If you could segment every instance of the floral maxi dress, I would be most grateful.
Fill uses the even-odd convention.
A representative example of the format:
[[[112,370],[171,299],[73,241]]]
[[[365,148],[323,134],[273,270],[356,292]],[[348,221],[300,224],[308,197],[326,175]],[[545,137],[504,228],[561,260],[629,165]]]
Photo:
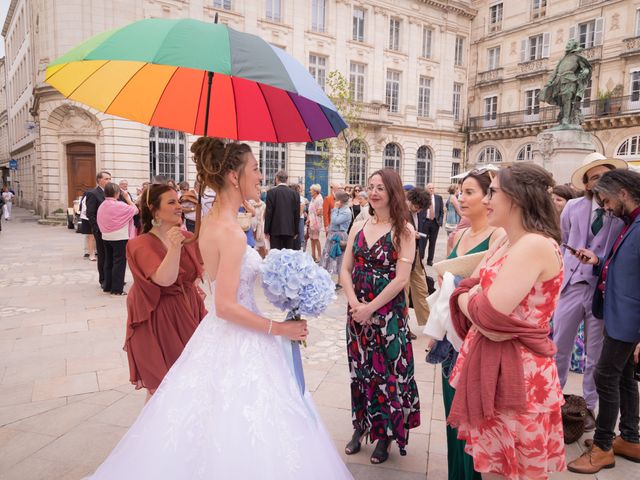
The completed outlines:
[[[527,406],[525,412],[497,411],[495,416],[485,419],[479,426],[459,425],[458,438],[466,441],[466,452],[473,457],[475,470],[479,472],[493,472],[512,480],[539,480],[548,478],[548,473],[566,470],[561,408],[564,401],[559,381],[554,357],[541,357],[519,344],[523,364]],[[546,281],[536,283],[510,316],[541,326],[548,326],[559,296],[563,275],[562,270],[556,276]],[[460,372],[464,365],[473,338],[480,333],[472,329],[466,336],[457,361],[450,378],[450,385],[456,388]],[[494,263],[482,268],[479,273],[481,288],[486,291],[490,287],[507,256],[505,255]]]
[[[354,428],[368,432],[371,441],[388,437],[396,441],[402,454],[407,443],[410,429],[419,426],[420,419],[418,391],[414,378],[414,360],[408,328],[408,310],[403,289],[398,295],[374,314],[374,324],[365,326],[354,321],[348,308],[347,333],[347,350],[351,380],[352,419]],[[355,293],[360,302],[371,302],[395,277],[398,254],[393,245],[390,231],[369,247],[362,230],[356,235],[353,246],[354,266],[352,272],[352,280]]]

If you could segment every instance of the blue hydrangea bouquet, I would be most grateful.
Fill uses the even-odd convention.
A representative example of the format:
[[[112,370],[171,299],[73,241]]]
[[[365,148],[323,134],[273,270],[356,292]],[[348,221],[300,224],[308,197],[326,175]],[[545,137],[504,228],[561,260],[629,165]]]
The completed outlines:
[[[315,263],[311,256],[302,251],[285,249],[274,249],[269,252],[261,266],[262,284],[265,295],[271,304],[282,311],[287,311],[286,321],[300,320],[302,315],[316,317],[323,313],[331,302],[335,299],[335,286],[329,273]],[[299,342],[292,342],[293,366],[295,375],[302,394],[304,394],[304,378],[299,347]]]

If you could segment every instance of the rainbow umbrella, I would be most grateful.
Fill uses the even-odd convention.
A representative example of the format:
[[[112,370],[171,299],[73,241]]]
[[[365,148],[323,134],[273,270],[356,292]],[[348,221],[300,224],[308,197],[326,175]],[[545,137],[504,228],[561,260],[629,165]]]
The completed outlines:
[[[254,35],[239,32],[222,24],[204,22],[191,19],[147,19],[97,35],[86,41],[51,63],[47,68],[45,81],[70,99],[83,103],[103,112],[154,126],[178,130],[195,134],[250,141],[283,142],[306,142],[337,136],[347,125],[327,96],[303,66],[287,53]]]

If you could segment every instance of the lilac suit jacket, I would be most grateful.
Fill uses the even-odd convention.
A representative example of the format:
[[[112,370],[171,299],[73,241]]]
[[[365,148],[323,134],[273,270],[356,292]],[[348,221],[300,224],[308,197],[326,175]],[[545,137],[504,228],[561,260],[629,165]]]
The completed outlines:
[[[568,201],[561,215],[561,226],[562,242],[574,248],[586,248],[592,251],[599,257],[605,256],[611,249],[624,226],[623,220],[605,214],[603,226],[596,236],[589,243],[589,237],[591,225],[592,205],[591,199],[583,197]],[[564,274],[562,290],[568,285],[586,281],[592,286],[596,284],[597,278],[593,273],[593,267],[582,263],[566,249],[562,247],[564,266]]]

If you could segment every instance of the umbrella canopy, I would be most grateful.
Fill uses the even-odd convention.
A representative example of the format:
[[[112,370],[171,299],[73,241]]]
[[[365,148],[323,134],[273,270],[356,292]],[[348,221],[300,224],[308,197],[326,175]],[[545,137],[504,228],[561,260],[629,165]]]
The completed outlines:
[[[51,63],[47,68],[45,81],[70,99],[78,101],[104,112],[150,125],[192,133],[241,140],[276,142],[307,142],[336,136],[347,126],[330,100],[304,67],[287,53],[254,35],[239,32],[221,24],[208,23],[190,19],[146,19],[98,35],[86,41]]]

